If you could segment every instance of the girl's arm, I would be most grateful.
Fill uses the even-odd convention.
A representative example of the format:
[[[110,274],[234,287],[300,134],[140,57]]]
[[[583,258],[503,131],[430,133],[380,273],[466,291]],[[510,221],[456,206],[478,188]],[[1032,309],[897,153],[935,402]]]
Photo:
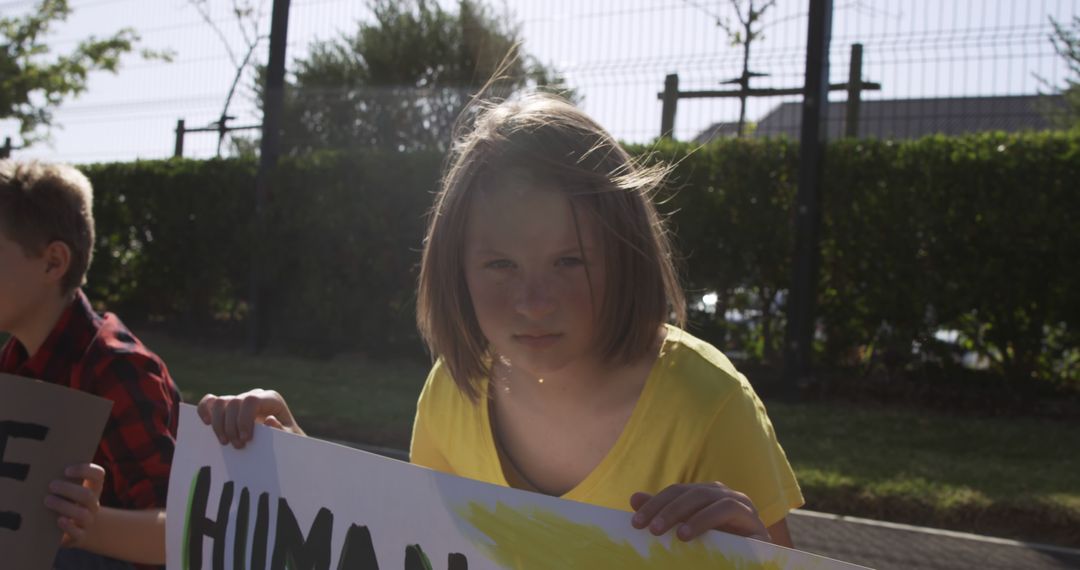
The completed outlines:
[[[163,509],[142,510],[138,511],[101,507],[99,501],[105,475],[104,469],[97,464],[85,463],[71,466],[65,470],[65,479],[54,480],[49,486],[50,494],[45,499],[45,505],[58,514],[57,524],[64,532],[61,544],[66,547],[74,547],[121,560],[147,564],[163,564],[165,560],[165,513]]]
[[[786,517],[768,527],[768,531],[772,539],[772,543],[789,548],[795,548],[793,542],[786,520]]]
[[[142,510],[130,510],[101,507],[92,526],[87,531],[82,541],[72,545],[97,554],[131,562],[145,564],[164,564],[166,560],[166,517],[164,509]]]

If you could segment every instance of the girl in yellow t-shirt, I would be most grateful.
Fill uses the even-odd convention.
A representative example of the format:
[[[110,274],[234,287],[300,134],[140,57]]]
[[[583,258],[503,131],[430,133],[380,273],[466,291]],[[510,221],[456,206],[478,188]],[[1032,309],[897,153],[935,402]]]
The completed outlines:
[[[417,319],[420,331],[437,360],[419,398],[411,449],[411,462],[439,471],[632,512],[631,523],[659,535],[673,529],[683,541],[715,529],[791,546],[785,515],[803,503],[801,493],[763,407],[746,380],[717,349],[681,330],[686,305],[673,268],[671,245],[650,196],[666,173],[665,168],[639,166],[604,129],[569,103],[552,95],[536,94],[498,104],[480,105],[468,133],[455,142],[428,226],[419,281]],[[213,424],[222,441],[241,445],[250,438],[254,421],[302,433],[279,394],[258,389],[238,397],[205,397],[198,407],[205,422]]]

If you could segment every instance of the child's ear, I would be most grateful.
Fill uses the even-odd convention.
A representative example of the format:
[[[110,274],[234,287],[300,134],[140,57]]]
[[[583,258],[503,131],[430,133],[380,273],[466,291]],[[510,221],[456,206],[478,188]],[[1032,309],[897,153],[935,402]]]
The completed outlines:
[[[46,246],[43,252],[42,257],[45,263],[45,274],[48,281],[59,283],[67,273],[68,269],[71,265],[72,253],[70,247],[65,243],[61,241],[53,241]]]

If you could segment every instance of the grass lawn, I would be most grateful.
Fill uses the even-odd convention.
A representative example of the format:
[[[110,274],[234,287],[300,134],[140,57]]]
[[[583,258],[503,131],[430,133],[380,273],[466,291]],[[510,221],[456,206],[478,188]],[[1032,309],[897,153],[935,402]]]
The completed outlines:
[[[206,394],[236,394],[254,388],[274,389],[282,394],[305,431],[312,435],[404,449],[408,448],[416,401],[430,367],[422,361],[397,360],[383,362],[347,355],[323,360],[268,354],[255,357],[244,351],[208,348],[159,334],[138,333],[141,339],[164,359],[186,402],[194,405]]]
[[[769,413],[811,507],[822,511],[1075,546],[1080,545],[1080,423],[1021,418],[961,417],[907,410],[872,409],[839,403],[788,404],[768,401]]]
[[[1080,544],[1080,423],[1034,419],[963,417],[896,409],[876,409],[838,403],[791,404],[767,401],[768,410],[808,501],[808,509],[1075,546]],[[255,387],[274,388],[284,395],[304,428],[313,435],[407,449],[415,402],[429,367],[422,361],[379,362],[353,356],[318,361],[274,354],[255,358],[246,353],[201,347],[162,335],[141,335],[166,360],[187,402],[195,403],[204,393],[231,394]]]

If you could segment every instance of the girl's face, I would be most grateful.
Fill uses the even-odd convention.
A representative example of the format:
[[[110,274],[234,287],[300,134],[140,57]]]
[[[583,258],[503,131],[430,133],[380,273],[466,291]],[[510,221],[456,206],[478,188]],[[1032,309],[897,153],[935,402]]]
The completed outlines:
[[[538,377],[558,372],[571,364],[591,361],[595,331],[594,301],[599,308],[604,287],[603,265],[594,222],[578,210],[577,223],[568,196],[556,187],[528,182],[508,182],[492,190],[478,192],[470,205],[465,240],[466,277],[471,299],[481,330],[497,355],[510,362],[512,367]],[[589,279],[596,297],[591,296]]]

